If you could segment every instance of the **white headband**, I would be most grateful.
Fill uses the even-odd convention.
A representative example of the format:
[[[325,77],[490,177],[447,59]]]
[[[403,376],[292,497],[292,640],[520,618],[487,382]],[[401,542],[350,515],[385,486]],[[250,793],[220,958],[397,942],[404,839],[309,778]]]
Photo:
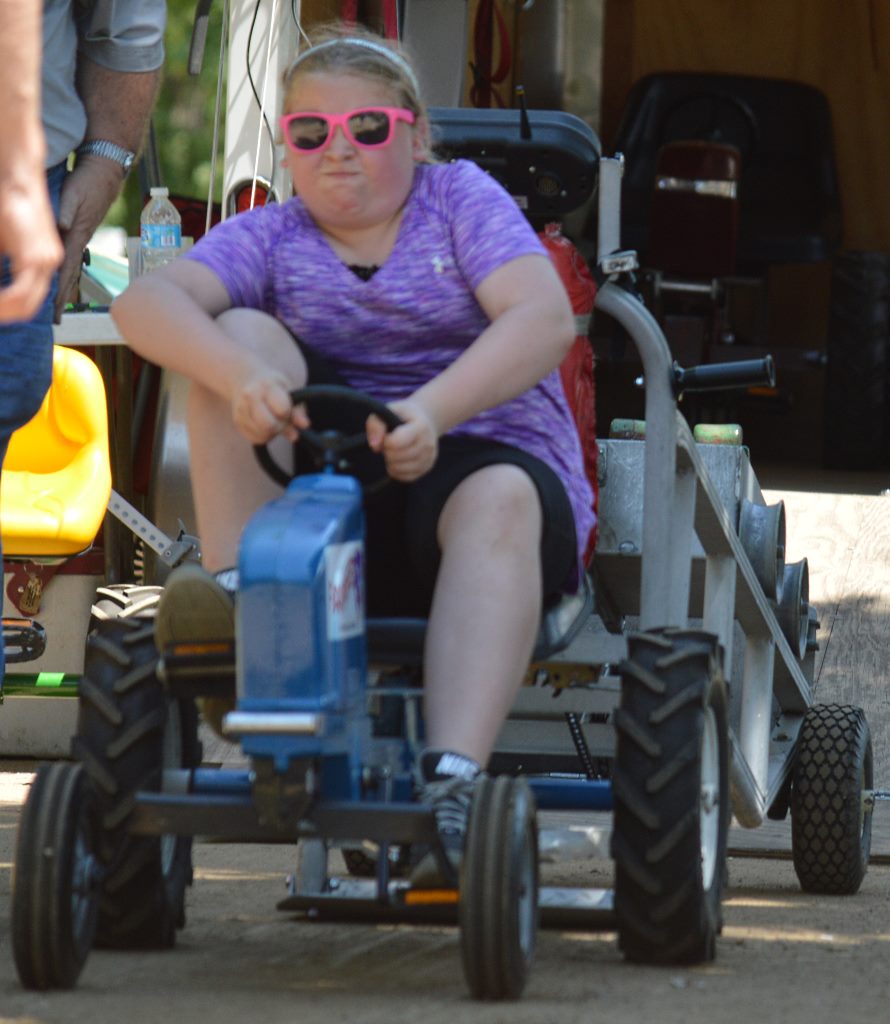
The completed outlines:
[[[391,49],[374,41],[355,37],[344,37],[329,40],[309,48],[297,56],[291,65],[291,72],[308,56],[322,50],[343,44],[362,47],[373,51],[387,58],[406,75],[415,93],[416,98],[420,99],[420,89],[418,80],[411,66],[402,56]]]

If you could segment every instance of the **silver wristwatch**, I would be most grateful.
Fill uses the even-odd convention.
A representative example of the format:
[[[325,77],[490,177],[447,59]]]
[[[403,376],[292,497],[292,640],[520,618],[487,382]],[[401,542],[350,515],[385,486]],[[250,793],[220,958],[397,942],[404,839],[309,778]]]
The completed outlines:
[[[125,177],[129,172],[135,160],[135,154],[112,142],[105,140],[91,140],[81,144],[76,151],[77,156],[88,155],[100,156],[111,160],[119,164],[122,168]]]

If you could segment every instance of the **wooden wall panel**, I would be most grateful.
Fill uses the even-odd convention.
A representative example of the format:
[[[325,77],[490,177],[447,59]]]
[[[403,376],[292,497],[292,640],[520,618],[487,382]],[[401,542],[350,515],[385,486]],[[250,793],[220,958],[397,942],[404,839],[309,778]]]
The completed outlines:
[[[816,86],[827,94],[832,108],[837,159],[845,212],[845,247],[852,249],[890,249],[890,191],[884,183],[884,169],[890,165],[890,3],[880,0],[783,0],[779,4],[775,0],[607,0],[602,122],[604,141],[611,143],[629,86],[645,73],[660,70],[702,70],[792,78]]]

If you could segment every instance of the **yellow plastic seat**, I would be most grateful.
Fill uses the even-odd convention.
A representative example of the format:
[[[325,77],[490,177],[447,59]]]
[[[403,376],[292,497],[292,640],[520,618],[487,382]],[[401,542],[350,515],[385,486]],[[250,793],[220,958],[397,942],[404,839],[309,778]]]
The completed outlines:
[[[60,557],[73,555],[90,547],[100,529],[111,492],[107,409],[103,380],[96,364],[82,352],[57,345],[54,350],[52,384],[36,416],[12,435],[0,482],[0,528],[4,557]]]

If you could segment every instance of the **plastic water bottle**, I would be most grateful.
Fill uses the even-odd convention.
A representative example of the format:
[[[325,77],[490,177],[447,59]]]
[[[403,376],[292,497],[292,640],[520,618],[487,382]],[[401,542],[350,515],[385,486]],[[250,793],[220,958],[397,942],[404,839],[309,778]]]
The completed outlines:
[[[148,272],[168,263],[177,257],[181,250],[181,216],[169,199],[169,190],[165,187],[151,187],[150,198],[142,212],[140,220],[140,246],[143,272]]]

